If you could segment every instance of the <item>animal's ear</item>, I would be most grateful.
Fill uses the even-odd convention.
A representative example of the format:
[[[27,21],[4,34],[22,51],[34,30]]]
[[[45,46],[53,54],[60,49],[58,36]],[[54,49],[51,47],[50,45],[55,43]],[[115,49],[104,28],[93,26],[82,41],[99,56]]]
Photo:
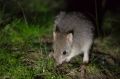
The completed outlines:
[[[68,33],[67,36],[67,41],[71,43],[73,42],[73,34],[72,33]]]
[[[58,28],[56,25],[55,30],[53,33],[53,40],[57,40],[56,39],[57,34],[60,32],[59,26]]]

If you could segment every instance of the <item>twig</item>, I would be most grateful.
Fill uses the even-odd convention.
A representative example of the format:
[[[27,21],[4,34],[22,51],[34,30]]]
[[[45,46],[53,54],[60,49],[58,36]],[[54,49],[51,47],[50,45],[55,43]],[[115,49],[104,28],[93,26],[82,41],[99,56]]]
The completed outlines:
[[[21,2],[19,2],[15,0],[20,8],[22,12],[23,16],[24,19],[27,26],[28,26],[28,24],[26,16],[23,8],[20,3]]]

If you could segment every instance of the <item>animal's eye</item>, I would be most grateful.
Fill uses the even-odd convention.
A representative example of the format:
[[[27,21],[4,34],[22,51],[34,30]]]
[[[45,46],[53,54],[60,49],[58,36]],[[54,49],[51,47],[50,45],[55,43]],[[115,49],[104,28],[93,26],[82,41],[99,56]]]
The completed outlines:
[[[64,50],[63,55],[66,55],[68,53],[65,51]]]

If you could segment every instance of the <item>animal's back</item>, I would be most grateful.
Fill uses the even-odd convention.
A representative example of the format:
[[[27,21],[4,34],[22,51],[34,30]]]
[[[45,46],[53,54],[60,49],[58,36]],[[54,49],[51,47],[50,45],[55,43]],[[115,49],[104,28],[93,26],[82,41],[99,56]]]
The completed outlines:
[[[56,23],[55,27],[59,27],[60,32],[65,33],[70,32],[68,31],[73,31],[73,45],[79,49],[81,48],[82,50],[82,48],[88,46],[85,44],[89,44],[89,43],[91,44],[93,37],[93,23],[92,25],[91,21],[88,20],[83,14],[75,12],[69,13],[68,14],[64,12],[61,13],[57,16]],[[87,46],[84,46],[85,45]]]

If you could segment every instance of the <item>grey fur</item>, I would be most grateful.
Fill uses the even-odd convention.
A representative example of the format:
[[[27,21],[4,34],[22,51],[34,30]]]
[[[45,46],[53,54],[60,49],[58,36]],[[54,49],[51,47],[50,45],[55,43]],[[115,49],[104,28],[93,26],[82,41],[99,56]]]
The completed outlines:
[[[89,60],[89,50],[91,47],[93,40],[93,28],[94,30],[92,22],[87,19],[83,14],[77,12],[73,12],[69,13],[61,12],[56,18],[54,26],[54,31],[55,35],[53,35],[54,39],[53,46],[54,51],[53,56],[57,63],[57,64],[61,64],[65,61],[69,62],[71,58],[82,53],[82,51],[84,55],[83,59],[83,62],[88,62]],[[69,33],[69,31],[73,31],[72,35],[74,36],[69,38],[72,38],[72,42],[68,41],[66,41],[66,38]],[[63,55],[63,51],[67,51],[67,54],[65,55]],[[56,31],[56,28],[60,29],[58,30],[60,31]]]

